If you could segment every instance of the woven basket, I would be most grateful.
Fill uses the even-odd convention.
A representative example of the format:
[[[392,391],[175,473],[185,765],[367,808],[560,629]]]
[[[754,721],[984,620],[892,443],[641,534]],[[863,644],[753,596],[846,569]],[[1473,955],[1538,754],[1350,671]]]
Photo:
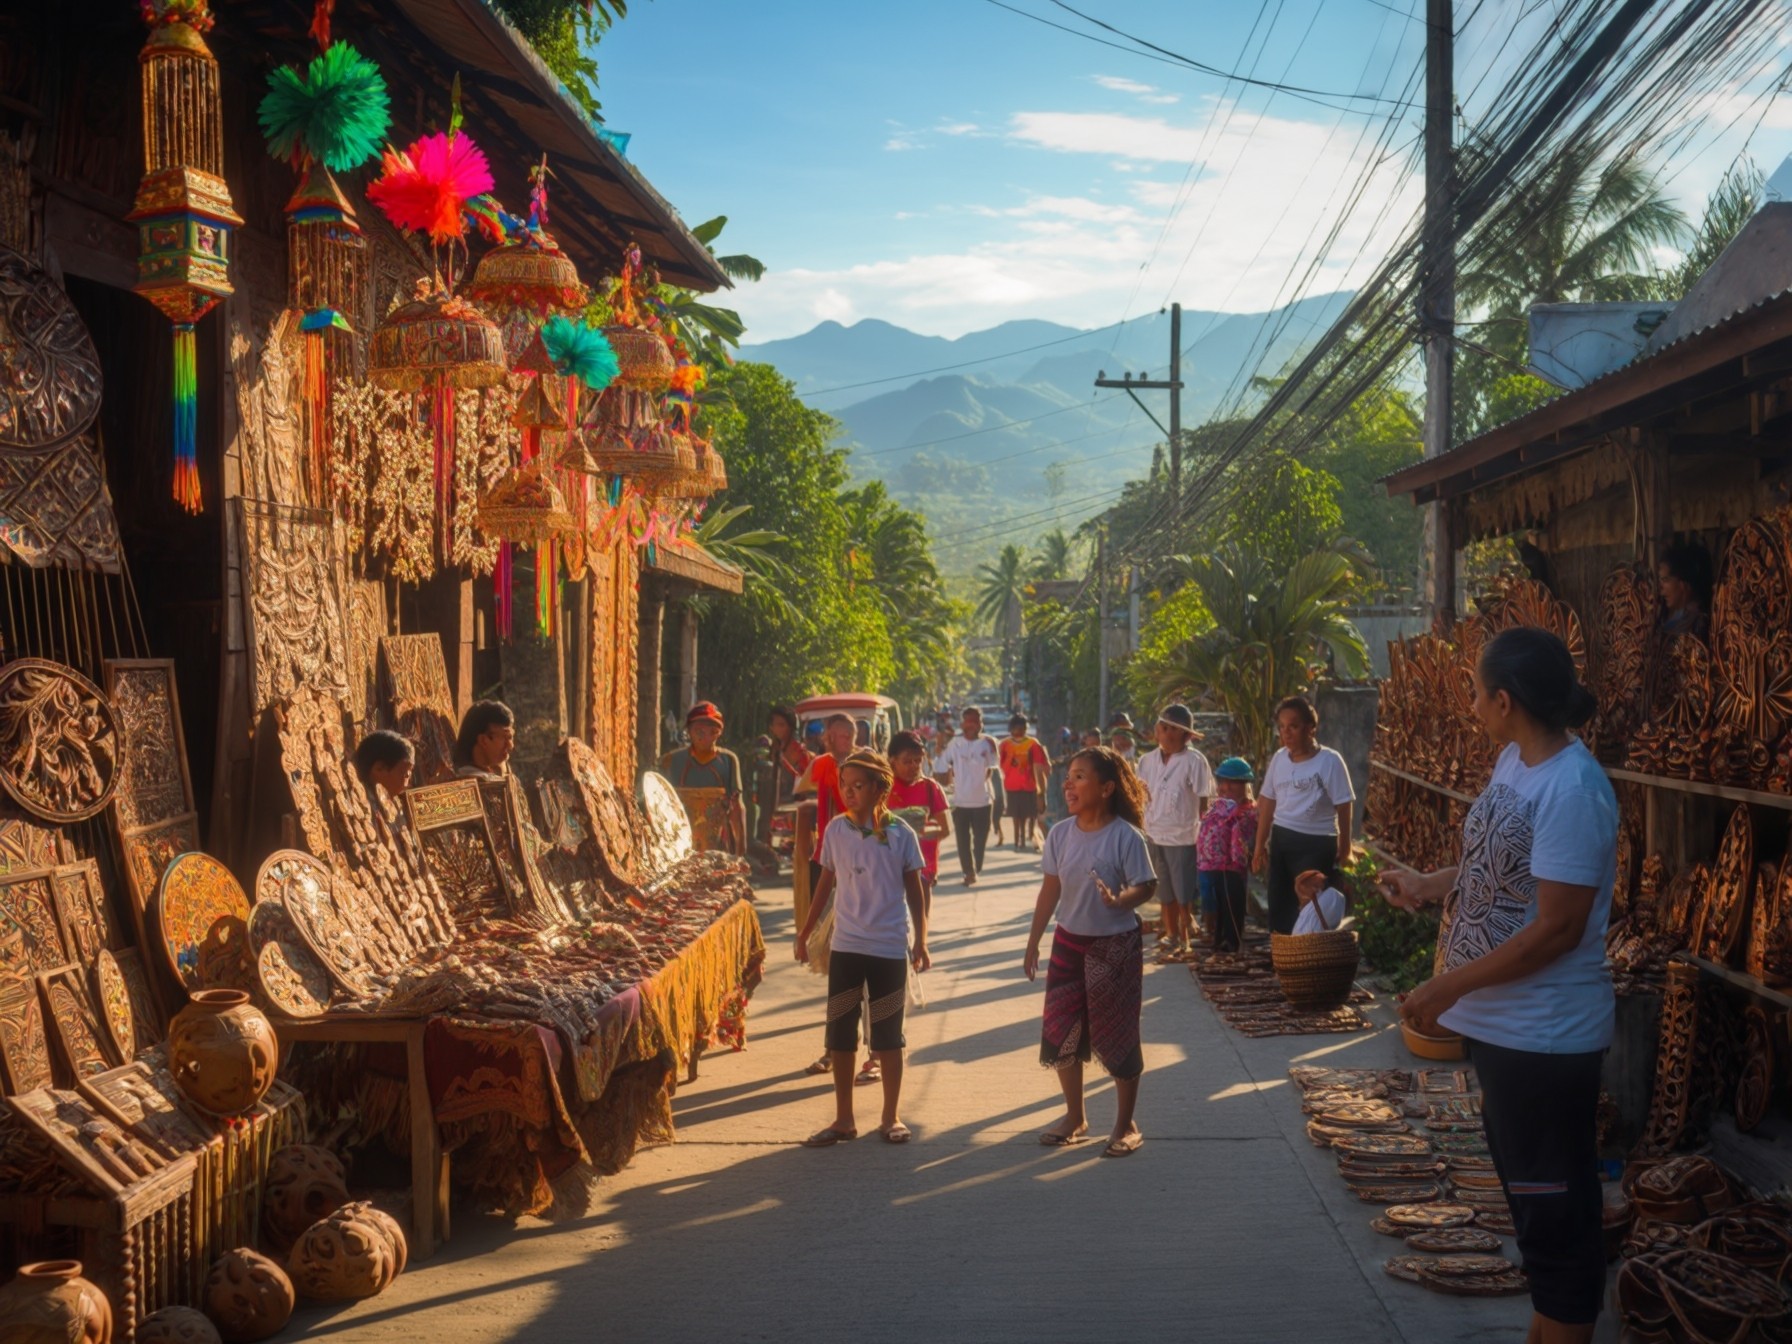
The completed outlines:
[[[1301,935],[1271,934],[1272,963],[1284,995],[1291,1005],[1303,1011],[1328,1011],[1344,1004],[1350,995],[1359,962],[1357,935],[1350,930],[1333,930]]]

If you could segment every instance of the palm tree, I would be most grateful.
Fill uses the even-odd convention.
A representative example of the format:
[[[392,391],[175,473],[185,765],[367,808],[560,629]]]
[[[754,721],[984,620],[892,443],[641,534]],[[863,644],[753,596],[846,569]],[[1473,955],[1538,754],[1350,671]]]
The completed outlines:
[[[979,586],[974,612],[976,619],[989,625],[991,631],[1002,639],[1004,679],[1010,675],[1012,668],[1012,644],[1021,632],[1022,605],[1028,583],[1025,554],[1018,545],[1010,544],[1003,548],[996,562],[979,566],[977,572]]]
[[[899,668],[899,689],[924,699],[956,657],[951,629],[956,614],[933,556],[925,518],[892,499],[881,481],[872,481],[838,496],[847,521],[847,571],[855,580],[870,582],[886,615]]]
[[[1341,675],[1358,678],[1368,671],[1368,656],[1362,637],[1344,612],[1359,583],[1357,552],[1347,545],[1312,551],[1281,571],[1255,552],[1229,544],[1213,554],[1188,560],[1189,581],[1198,587],[1215,623],[1215,629],[1184,644],[1170,656],[1158,690],[1164,698],[1194,698],[1232,716],[1242,741],[1262,765],[1273,747],[1273,708],[1283,697],[1305,690],[1328,660]]]
[[[700,520],[692,532],[692,539],[713,557],[741,571],[745,582],[765,595],[780,612],[794,610],[787,591],[791,572],[775,551],[788,541],[782,534],[768,529],[733,530],[733,525],[751,511],[751,505],[742,504],[714,510]],[[705,599],[693,597],[687,601],[700,605]]]
[[[1060,526],[1046,534],[1041,540],[1038,552],[1031,565],[1030,576],[1034,581],[1051,581],[1067,579],[1070,575],[1073,541]]]

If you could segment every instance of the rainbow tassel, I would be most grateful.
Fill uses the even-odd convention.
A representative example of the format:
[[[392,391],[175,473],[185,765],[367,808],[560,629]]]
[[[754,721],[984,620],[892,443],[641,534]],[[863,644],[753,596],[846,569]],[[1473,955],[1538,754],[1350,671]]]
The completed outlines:
[[[508,642],[513,636],[513,587],[512,546],[506,542],[500,542],[494,574],[494,594],[498,632],[501,640]]]
[[[197,362],[195,325],[177,322],[174,327],[173,379],[174,389],[174,458],[173,497],[188,514],[197,514],[203,511],[202,491],[197,465]]]
[[[535,561],[535,590],[537,631],[544,638],[553,638],[555,631],[557,568],[554,542],[548,541],[537,545]]]

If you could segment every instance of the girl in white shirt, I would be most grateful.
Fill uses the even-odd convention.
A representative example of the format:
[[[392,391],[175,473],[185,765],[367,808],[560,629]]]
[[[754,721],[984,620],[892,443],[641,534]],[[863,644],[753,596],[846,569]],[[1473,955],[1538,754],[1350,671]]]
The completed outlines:
[[[794,952],[799,963],[808,960],[808,940],[831,899],[835,905],[835,921],[829,957],[826,1043],[832,1064],[836,1109],[834,1121],[805,1140],[807,1147],[827,1147],[858,1136],[854,1108],[854,1066],[863,998],[869,997],[870,1046],[882,1069],[883,1109],[879,1132],[888,1143],[906,1143],[911,1133],[897,1113],[903,1072],[903,1020],[910,958],[918,971],[928,969],[925,899],[921,877],[924,861],[915,832],[886,809],[894,774],[888,760],[878,752],[862,749],[854,752],[839,766],[839,789],[845,810],[828,824],[822,849],[823,873]],[[912,955],[908,944],[911,924],[914,937]]]

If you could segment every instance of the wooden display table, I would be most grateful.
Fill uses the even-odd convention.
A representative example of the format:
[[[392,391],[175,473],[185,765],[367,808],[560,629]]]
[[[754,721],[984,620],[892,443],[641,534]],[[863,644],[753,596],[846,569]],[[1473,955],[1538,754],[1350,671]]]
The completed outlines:
[[[344,1016],[306,1020],[276,1019],[276,1031],[282,1043],[309,1042],[332,1044],[398,1043],[404,1045],[411,1134],[412,1227],[409,1248],[413,1258],[428,1258],[450,1235],[449,1190],[450,1158],[442,1149],[431,1100],[424,1058],[424,1041],[429,1019],[368,1016],[363,1018]]]

